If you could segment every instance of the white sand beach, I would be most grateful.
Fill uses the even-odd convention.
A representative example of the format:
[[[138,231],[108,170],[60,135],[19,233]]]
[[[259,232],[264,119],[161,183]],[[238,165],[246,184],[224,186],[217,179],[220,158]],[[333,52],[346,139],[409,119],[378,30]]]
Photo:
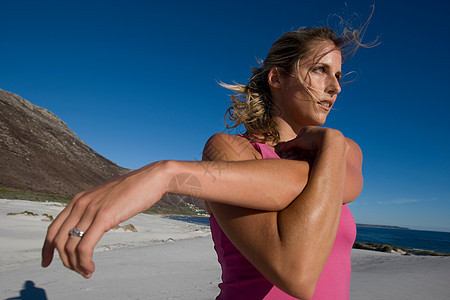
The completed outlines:
[[[94,256],[96,271],[91,279],[87,280],[63,267],[57,256],[51,266],[46,269],[40,268],[40,249],[49,223],[43,214],[55,216],[63,209],[62,204],[0,199],[0,291],[1,299],[20,297],[26,284],[29,292],[37,297],[38,293],[31,285],[46,292],[46,299],[212,299],[219,293],[217,285],[220,281],[220,269],[210,236],[209,227],[169,219],[158,216],[140,214],[123,224],[134,224],[137,232],[114,230],[107,232],[96,249]],[[406,256],[354,249],[352,253],[352,276],[351,299],[450,299],[450,257]],[[22,214],[6,215],[10,213],[20,213],[25,211],[32,212],[35,216]]]

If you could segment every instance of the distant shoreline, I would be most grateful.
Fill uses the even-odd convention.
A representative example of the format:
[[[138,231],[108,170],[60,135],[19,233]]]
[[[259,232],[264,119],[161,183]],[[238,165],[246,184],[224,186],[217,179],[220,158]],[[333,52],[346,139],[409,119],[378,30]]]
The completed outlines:
[[[382,252],[389,253],[397,253],[402,255],[425,256],[450,256],[450,253],[429,250],[413,249],[405,248],[389,244],[376,243],[368,242],[355,242],[353,246],[354,249],[360,249],[365,250]]]
[[[381,225],[363,224],[358,224],[357,222],[356,226],[363,227],[381,228],[392,229],[397,229],[410,230],[410,228],[403,227],[397,226],[385,225]]]

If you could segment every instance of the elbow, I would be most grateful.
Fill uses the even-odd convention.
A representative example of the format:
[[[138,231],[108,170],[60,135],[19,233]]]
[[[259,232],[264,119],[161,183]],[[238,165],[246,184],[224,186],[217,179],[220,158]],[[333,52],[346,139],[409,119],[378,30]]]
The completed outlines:
[[[273,210],[272,208],[269,210],[274,211],[281,211],[287,207],[293,200],[292,198],[290,201],[288,197],[284,197],[284,198],[279,195],[277,195],[271,199],[273,203]]]
[[[290,193],[286,193],[286,196],[284,197],[280,195],[277,195],[272,198],[273,207],[270,207],[269,210],[272,211],[281,211],[287,208],[298,196],[298,194]]]
[[[316,289],[317,281],[313,277],[315,276],[310,276],[300,275],[300,276],[288,278],[284,279],[282,286],[278,287],[288,294],[292,296],[303,300],[307,300],[312,298]]]
[[[275,210],[273,211],[281,211],[287,208],[291,203],[297,199],[297,198],[301,193],[305,187],[306,186],[306,182],[302,182],[300,183],[292,184],[288,185],[288,186],[284,192],[285,193],[278,193],[273,196],[274,201]]]
[[[296,262],[290,265],[288,272],[285,267],[284,270],[278,269],[277,280],[274,280],[275,285],[286,293],[296,298],[304,300],[310,299],[313,297],[321,272],[321,268],[315,268],[307,264],[303,264],[301,265]]]

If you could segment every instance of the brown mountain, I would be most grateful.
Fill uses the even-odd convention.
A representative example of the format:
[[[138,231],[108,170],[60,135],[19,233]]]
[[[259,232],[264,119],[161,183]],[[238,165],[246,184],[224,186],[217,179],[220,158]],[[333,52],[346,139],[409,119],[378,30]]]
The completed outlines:
[[[46,109],[32,104],[17,95],[0,89],[0,189],[24,191],[38,193],[71,197],[77,193],[95,186],[129,172],[130,170],[119,166],[97,153],[76,136],[62,120]],[[204,208],[202,200],[176,195],[167,195],[154,207],[153,211],[163,213],[176,213],[191,214],[196,211],[196,207]],[[181,184],[191,184],[194,191],[200,188],[194,183],[187,181]]]
[[[0,90],[0,188],[19,190],[70,197],[79,192],[126,173],[130,171],[115,164],[97,153],[88,146],[71,131],[68,126],[51,112],[43,108],[36,106],[14,94]]]

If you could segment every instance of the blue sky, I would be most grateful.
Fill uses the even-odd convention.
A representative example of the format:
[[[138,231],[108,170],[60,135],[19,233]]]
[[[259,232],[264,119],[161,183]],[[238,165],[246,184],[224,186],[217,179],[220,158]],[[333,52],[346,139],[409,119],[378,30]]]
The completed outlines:
[[[223,116],[229,102],[228,91],[218,86],[217,81],[245,83],[250,75],[250,67],[257,65],[255,58],[264,59],[271,44],[285,32],[304,26],[329,25],[336,28],[338,15],[358,26],[371,13],[371,5],[375,2],[375,12],[366,34],[366,42],[379,37],[380,45],[371,49],[360,49],[352,60],[343,66],[343,72],[356,71],[355,81],[344,86],[326,126],[336,128],[357,142],[363,148],[365,187],[359,198],[350,206],[358,223],[396,225],[422,229],[450,231],[450,149],[449,120],[445,92],[449,88],[450,52],[448,12],[450,4],[440,1],[280,1],[44,1],[0,1],[0,88],[17,94],[35,104],[49,109],[66,122],[75,133],[96,151],[124,167],[137,168],[153,161],[164,159],[200,160],[203,145],[211,134],[224,131]]]

